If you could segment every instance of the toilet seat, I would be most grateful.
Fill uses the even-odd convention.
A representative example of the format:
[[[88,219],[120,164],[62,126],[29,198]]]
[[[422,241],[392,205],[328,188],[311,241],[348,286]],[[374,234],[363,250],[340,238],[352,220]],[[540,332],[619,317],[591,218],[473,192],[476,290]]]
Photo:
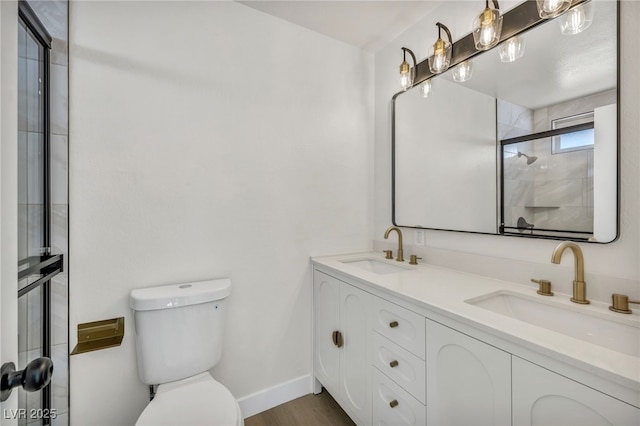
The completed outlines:
[[[211,425],[240,426],[244,424],[242,415],[237,401],[228,389],[214,379],[209,373],[205,372],[189,378],[174,382],[163,384],[158,386],[155,397],[146,407],[136,422],[136,426],[158,426],[163,425],[180,426]]]

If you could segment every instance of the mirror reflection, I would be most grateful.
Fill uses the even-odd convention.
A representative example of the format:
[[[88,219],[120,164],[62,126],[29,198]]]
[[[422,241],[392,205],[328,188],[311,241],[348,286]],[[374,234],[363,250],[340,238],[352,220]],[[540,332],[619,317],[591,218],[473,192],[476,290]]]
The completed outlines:
[[[563,16],[543,23],[521,35],[516,44],[504,42],[493,49],[473,57],[470,66],[462,70],[454,68],[431,79],[431,90],[427,98],[422,97],[418,86],[394,97],[394,224],[401,226],[471,232],[608,242],[617,238],[617,119],[617,2],[604,0],[593,0],[586,3],[594,14],[590,26],[577,34],[567,30],[567,21]]]

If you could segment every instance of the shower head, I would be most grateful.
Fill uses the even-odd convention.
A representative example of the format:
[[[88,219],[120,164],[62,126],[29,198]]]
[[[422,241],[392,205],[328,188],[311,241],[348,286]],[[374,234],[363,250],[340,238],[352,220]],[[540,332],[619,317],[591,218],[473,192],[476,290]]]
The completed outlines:
[[[518,157],[525,156],[523,157],[527,158],[527,165],[530,165],[535,162],[538,158],[539,157],[533,156],[529,156],[523,153],[519,152],[517,152],[517,155]]]

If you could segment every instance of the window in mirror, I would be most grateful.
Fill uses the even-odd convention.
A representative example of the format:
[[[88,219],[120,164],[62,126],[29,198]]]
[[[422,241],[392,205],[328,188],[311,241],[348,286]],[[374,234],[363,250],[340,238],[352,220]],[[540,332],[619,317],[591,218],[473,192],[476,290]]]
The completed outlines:
[[[580,150],[593,149],[595,133],[593,128],[580,131],[574,132],[554,137],[552,147],[552,153],[555,154]],[[552,120],[552,128],[557,129],[569,127],[575,125],[593,122],[593,112],[586,113]]]

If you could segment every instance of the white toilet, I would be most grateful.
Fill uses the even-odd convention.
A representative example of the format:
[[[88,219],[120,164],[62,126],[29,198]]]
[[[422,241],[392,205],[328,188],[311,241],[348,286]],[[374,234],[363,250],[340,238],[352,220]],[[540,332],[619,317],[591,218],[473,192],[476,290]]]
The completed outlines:
[[[238,403],[228,389],[214,379],[208,372],[219,360],[221,355],[225,313],[225,299],[230,293],[231,282],[228,278],[139,289],[131,291],[129,304],[134,312],[139,379],[145,384],[158,385],[155,397],[147,406],[137,420],[136,425],[182,425],[244,425],[243,418]]]

